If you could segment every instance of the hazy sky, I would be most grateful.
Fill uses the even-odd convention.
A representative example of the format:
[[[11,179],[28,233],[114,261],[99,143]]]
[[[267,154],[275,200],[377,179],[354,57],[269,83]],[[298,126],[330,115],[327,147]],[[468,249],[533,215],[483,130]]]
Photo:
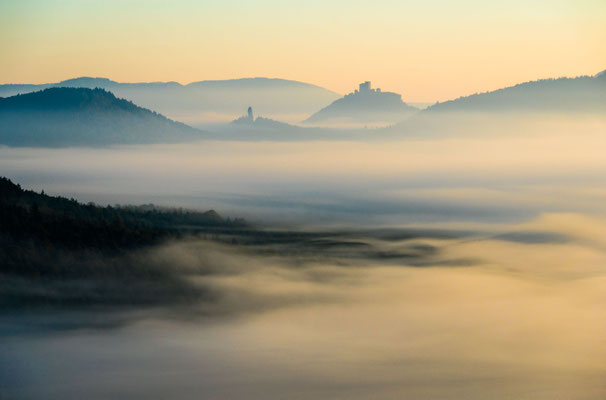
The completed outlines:
[[[437,0],[426,1],[388,0],[363,1],[349,0],[287,2],[276,0],[237,1],[151,0],[18,0],[0,0],[0,80],[4,83],[38,83],[61,80],[82,75],[107,77],[120,81],[177,81],[184,83],[200,80],[258,76],[278,77],[314,83],[341,93],[349,92],[359,81],[372,80],[376,86],[402,93],[407,101],[429,101],[442,100],[539,78],[594,74],[606,68],[606,2],[602,0],[519,0],[497,1],[463,0],[459,1]]]

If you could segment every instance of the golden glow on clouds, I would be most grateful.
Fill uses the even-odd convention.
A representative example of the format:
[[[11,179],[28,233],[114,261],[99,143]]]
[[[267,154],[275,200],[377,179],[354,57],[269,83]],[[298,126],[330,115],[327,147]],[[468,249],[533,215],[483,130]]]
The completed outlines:
[[[536,78],[595,74],[606,67],[606,3],[602,1],[508,1],[488,2],[465,0],[456,2],[443,0],[421,2],[381,0],[377,2],[345,1],[288,3],[270,0],[256,1],[72,1],[62,0],[9,2],[2,0],[0,4],[0,77],[3,82],[36,83],[55,81],[83,75],[108,77],[120,81],[178,81],[182,83],[207,79],[225,79],[249,76],[265,76],[299,80],[317,84],[342,93],[350,91],[359,81],[371,79],[377,86],[403,93],[406,101],[444,100],[479,91],[489,90]]]

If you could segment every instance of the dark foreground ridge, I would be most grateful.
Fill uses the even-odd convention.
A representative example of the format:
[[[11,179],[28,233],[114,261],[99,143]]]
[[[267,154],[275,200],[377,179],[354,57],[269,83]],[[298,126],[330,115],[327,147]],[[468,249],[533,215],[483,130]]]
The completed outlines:
[[[96,324],[99,318],[106,325],[110,310],[113,320],[118,312],[128,322],[137,316],[123,316],[124,312],[137,314],[144,309],[172,315],[211,317],[261,311],[282,306],[282,301],[256,297],[244,289],[229,288],[215,283],[217,277],[242,275],[261,266],[275,266],[313,275],[316,265],[327,262],[344,269],[316,279],[336,279],[348,269],[371,268],[384,265],[412,268],[447,267],[470,267],[476,260],[449,257],[427,239],[446,241],[486,237],[523,243],[560,243],[568,239],[539,232],[509,232],[498,236],[476,231],[407,228],[304,230],[255,227],[240,219],[225,219],[214,211],[200,212],[163,208],[152,205],[103,207],[23,189],[6,178],[0,178],[0,317],[11,315],[19,320],[25,311],[49,316],[58,315],[54,311],[83,313],[85,317],[74,322],[74,327]]]
[[[225,312],[221,305],[222,293],[215,287],[203,284],[195,277],[231,273],[231,261],[225,261],[226,253],[238,257],[242,269],[253,260],[281,259],[284,264],[297,268],[323,260],[338,260],[342,266],[357,265],[363,260],[396,262],[409,266],[424,266],[440,254],[431,246],[407,245],[396,251],[377,247],[366,240],[372,237],[384,241],[407,239],[426,237],[451,237],[451,233],[414,231],[400,232],[305,231],[266,229],[251,226],[241,219],[226,219],[213,211],[199,212],[160,208],[152,205],[104,207],[26,190],[6,178],[0,178],[0,310],[11,312],[24,309],[73,309],[87,311],[100,308],[125,310],[144,306],[151,307],[206,305],[205,312]],[[223,249],[223,255],[216,259],[212,255],[216,247]]]
[[[162,240],[181,237],[192,232],[213,232],[219,230],[244,228],[247,223],[241,219],[225,219],[213,210],[201,212],[159,207],[153,205],[102,207],[92,203],[83,204],[73,199],[52,196],[23,189],[6,178],[0,178],[0,233],[4,238],[17,241],[24,240],[50,244],[64,248],[90,248],[108,250],[117,250],[156,244]]]
[[[0,306],[45,304],[49,302],[61,305],[162,303],[168,300],[195,298],[203,294],[189,285],[170,270],[134,254],[164,242],[185,238],[195,234],[217,234],[236,231],[247,226],[243,219],[225,219],[214,211],[200,212],[158,208],[152,205],[142,206],[106,207],[80,203],[76,200],[52,196],[23,189],[6,178],[0,178]],[[89,282],[83,285],[69,285],[74,281]],[[54,296],[53,292],[62,291],[62,296]]]

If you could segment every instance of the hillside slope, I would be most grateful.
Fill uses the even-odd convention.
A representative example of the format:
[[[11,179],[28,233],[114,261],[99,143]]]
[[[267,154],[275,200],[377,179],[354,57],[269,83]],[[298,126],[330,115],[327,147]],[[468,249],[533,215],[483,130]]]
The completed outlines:
[[[570,78],[548,79],[528,82],[497,90],[463,97],[442,103],[437,103],[402,122],[378,132],[376,136],[384,138],[444,136],[459,137],[471,135],[508,135],[523,132],[529,133],[547,130],[563,129],[568,124],[603,124],[606,120],[606,74],[602,73],[593,76]]]
[[[50,147],[73,146],[97,146],[117,144],[140,144],[189,141],[203,138],[202,132],[181,123],[176,122],[152,111],[139,107],[128,101],[117,98],[110,92],[100,89],[70,88],[51,88],[41,91],[0,99],[0,144],[12,146],[33,146]]]
[[[466,111],[471,112],[505,112],[509,111],[522,112],[606,112],[606,74],[602,73],[593,76],[585,76],[574,78],[545,79],[523,83],[497,90],[461,97],[457,99],[436,104],[427,108],[424,112]]]
[[[361,83],[359,89],[335,101],[326,107],[315,113],[303,122],[309,124],[327,125],[340,124],[389,124],[403,120],[419,111],[416,107],[411,106],[402,101],[401,95],[389,92],[383,92],[379,89],[370,89],[370,82]]]

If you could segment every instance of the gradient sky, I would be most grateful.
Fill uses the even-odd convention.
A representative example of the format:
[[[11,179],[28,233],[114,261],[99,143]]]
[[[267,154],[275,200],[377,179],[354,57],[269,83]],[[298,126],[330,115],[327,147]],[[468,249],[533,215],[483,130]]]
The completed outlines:
[[[540,78],[594,74],[606,68],[606,0],[519,0],[497,1],[399,0],[349,1],[310,0],[291,3],[279,0],[235,1],[153,0],[0,0],[0,83],[36,83],[53,82],[78,76],[103,76],[119,81],[175,81],[186,83],[199,80],[262,76],[299,80],[316,84],[341,93],[349,92],[362,80],[372,80],[375,86],[402,93],[405,101],[428,101],[443,100]]]

